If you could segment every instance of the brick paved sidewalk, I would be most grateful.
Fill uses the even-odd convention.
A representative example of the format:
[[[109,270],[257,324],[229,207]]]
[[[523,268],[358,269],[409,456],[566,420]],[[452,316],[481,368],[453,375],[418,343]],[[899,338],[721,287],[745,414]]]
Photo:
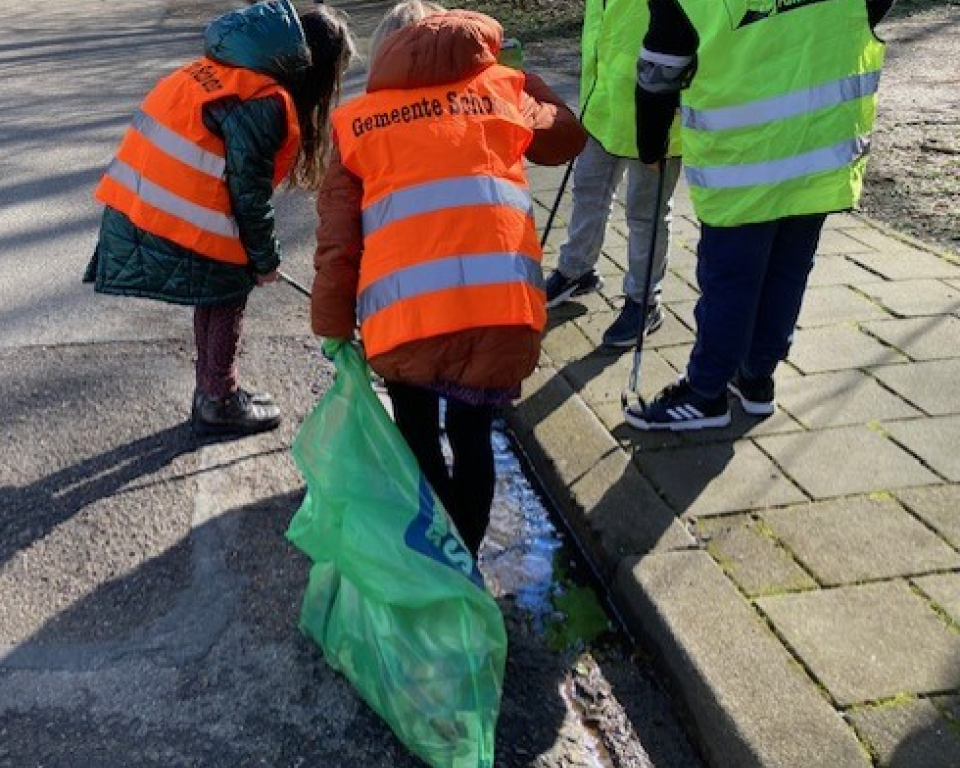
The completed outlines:
[[[764,421],[745,416],[732,401],[733,423],[725,429],[682,435],[638,432],[623,423],[620,403],[634,355],[600,350],[600,336],[621,305],[627,234],[621,208],[614,210],[599,269],[607,280],[603,291],[553,310],[540,370],[528,381],[512,422],[547,489],[580,536],[638,635],[645,639],[669,673],[709,761],[718,768],[840,768],[876,765],[909,768],[956,768],[960,763],[960,427],[960,268],[957,257],[936,252],[855,215],[834,215],[828,221],[789,360],[777,373],[777,414]],[[693,341],[697,223],[681,184],[664,296],[668,320],[644,347],[641,392],[647,399],[682,372]],[[541,227],[555,200],[564,169],[533,168],[531,174]],[[549,238],[545,269],[553,268],[571,206],[568,188]]]

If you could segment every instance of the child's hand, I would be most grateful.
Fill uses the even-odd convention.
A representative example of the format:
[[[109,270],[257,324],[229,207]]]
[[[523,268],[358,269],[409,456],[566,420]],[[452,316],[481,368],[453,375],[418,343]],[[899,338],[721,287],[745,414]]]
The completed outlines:
[[[332,338],[323,338],[321,342],[321,350],[324,356],[328,360],[333,361],[340,348],[348,341],[344,339]]]
[[[279,276],[277,270],[274,270],[264,275],[256,275],[256,282],[258,286],[260,286],[273,283],[277,281]]]

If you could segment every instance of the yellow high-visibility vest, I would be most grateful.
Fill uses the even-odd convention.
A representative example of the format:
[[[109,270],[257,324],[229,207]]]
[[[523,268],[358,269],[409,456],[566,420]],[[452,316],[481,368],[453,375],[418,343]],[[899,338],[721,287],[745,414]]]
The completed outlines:
[[[731,226],[775,220],[787,216],[848,210],[859,201],[876,110],[876,97],[885,48],[871,30],[863,0],[678,0],[699,35],[698,68],[688,88],[682,92],[682,134],[685,172],[697,217],[712,226]]]

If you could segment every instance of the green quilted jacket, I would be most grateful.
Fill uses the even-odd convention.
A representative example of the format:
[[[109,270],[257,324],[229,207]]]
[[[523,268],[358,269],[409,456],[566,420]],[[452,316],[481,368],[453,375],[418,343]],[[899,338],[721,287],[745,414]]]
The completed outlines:
[[[96,292],[146,297],[180,304],[205,305],[237,300],[247,295],[256,284],[256,274],[267,274],[278,267],[282,257],[274,226],[273,183],[275,156],[286,138],[287,120],[283,102],[276,96],[241,101],[235,96],[207,104],[202,118],[206,126],[223,137],[226,149],[227,180],[233,211],[250,264],[244,267],[211,261],[156,234],[140,229],[124,214],[108,206],[104,209],[95,253],[85,273],[83,282],[93,282]],[[284,82],[284,75],[309,64],[309,53],[295,9],[287,0],[271,0],[225,14],[211,23],[205,33],[205,55],[221,64],[247,68]]]

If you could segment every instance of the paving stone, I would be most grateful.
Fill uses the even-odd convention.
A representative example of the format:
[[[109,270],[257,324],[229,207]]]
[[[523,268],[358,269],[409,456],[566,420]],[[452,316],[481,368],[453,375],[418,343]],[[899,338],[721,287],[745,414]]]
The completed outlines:
[[[950,718],[954,725],[960,724],[960,694],[955,695],[932,697],[932,700],[939,709],[945,713],[948,718]]]
[[[867,268],[891,280],[909,281],[919,278],[960,278],[960,267],[935,254],[899,241],[880,231],[867,229],[851,232],[852,237],[868,246],[872,246],[872,250],[862,249],[850,257]]]
[[[604,402],[615,402],[619,404],[621,393],[628,385],[632,354],[614,354],[604,349],[596,349],[580,359],[568,362],[560,372],[576,392],[592,405]]]
[[[541,357],[541,363],[523,383],[521,398],[514,406],[522,418],[520,428],[527,432],[532,431],[535,425],[546,419],[574,395],[568,383],[557,375],[557,370],[547,358]]]
[[[592,308],[589,312],[578,318],[576,322],[586,337],[591,341],[595,349],[601,350],[610,357],[617,357],[626,354],[627,350],[603,350],[602,337],[607,328],[612,324],[619,314],[619,300],[613,299],[617,308],[613,309],[608,306],[603,308],[597,307]]]
[[[879,420],[915,417],[922,414],[901,398],[880,386],[874,378],[860,371],[850,370],[796,377],[777,377],[776,392],[776,402],[806,427],[813,429],[866,423]]]
[[[832,286],[812,286],[805,292],[801,313],[798,319],[798,327],[805,328],[835,324],[843,322],[872,320],[889,317],[888,313],[877,304],[851,288],[844,285],[834,285]]]
[[[648,481],[642,477],[626,453],[619,449],[604,456],[592,470],[571,486],[570,491],[591,533],[590,540],[596,542],[594,561],[600,563],[603,571],[611,573],[622,558],[631,555],[640,555],[655,551],[690,548],[696,541],[657,494]]]
[[[943,315],[960,311],[960,290],[944,281],[929,279],[914,279],[895,282],[867,284],[861,288],[866,294],[895,314],[904,317],[938,315]]]
[[[700,293],[696,289],[672,273],[668,271],[661,283],[662,293],[662,301],[667,305],[675,301],[695,301]]]
[[[960,734],[928,700],[913,700],[854,710],[849,716],[878,759],[878,764],[884,768],[956,768],[960,754]]]
[[[858,330],[852,323],[834,326],[802,329],[797,332],[789,354],[789,361],[804,373],[813,373],[866,367],[876,365],[907,361],[904,356]]]
[[[629,612],[627,618],[659,656],[688,707],[708,764],[734,768],[870,768],[870,760],[849,728],[706,553],[697,551],[664,553],[625,561],[618,572],[615,589]]]
[[[737,442],[687,447],[656,452],[636,453],[634,458],[643,472],[665,496],[668,502],[677,514],[697,516],[759,508],[802,501],[807,499],[751,441],[741,440]]]
[[[939,485],[929,487],[900,490],[895,494],[906,507],[933,528],[956,548],[960,551],[960,486],[952,485]]]
[[[745,413],[737,399],[731,395],[729,398],[732,420],[730,428],[734,434],[744,437],[758,437],[763,435],[799,432],[805,430],[803,425],[782,408],[777,407],[772,415],[762,418]],[[703,436],[711,433],[704,431]]]
[[[696,532],[704,542],[708,551],[718,562],[726,573],[749,596],[754,597],[759,595],[816,588],[817,584],[765,530],[762,522],[749,515],[727,515],[716,517],[702,518],[696,521]]]
[[[956,450],[960,442],[960,416],[939,417],[897,422],[885,422],[882,426],[888,434],[918,456],[934,470],[952,482],[960,482],[960,451]]]
[[[696,247],[699,240],[699,227],[695,225],[687,232],[693,239],[687,239],[683,237],[684,232],[682,226],[675,231],[675,241],[678,247],[671,247],[667,264],[668,273],[677,270],[695,270],[697,262]],[[694,276],[693,280],[684,280],[688,285],[699,293],[698,284]]]
[[[930,575],[914,579],[913,582],[938,606],[945,611],[952,621],[960,628],[960,573]]]
[[[542,342],[542,349],[556,365],[562,365],[570,361],[577,360],[591,353],[595,347],[575,323],[556,320],[556,324],[550,327]]]
[[[882,366],[872,369],[871,373],[887,386],[912,404],[929,414],[942,415],[960,413],[960,388],[956,385],[960,374],[960,359],[954,358],[947,360],[930,361],[903,365]]]
[[[882,277],[865,269],[848,258],[840,256],[829,256],[824,259],[823,254],[818,254],[815,265],[808,278],[808,286],[842,285],[857,286],[882,281]]]
[[[692,259],[685,263],[682,263],[678,260],[674,259],[669,266],[670,271],[679,279],[683,281],[699,293],[699,285],[696,276],[696,259]]]
[[[842,427],[808,433],[768,436],[757,438],[759,446],[774,458],[778,465],[785,468],[791,479],[815,499],[885,491],[895,488],[938,483],[939,479],[905,451],[875,431],[864,427]]]
[[[671,367],[674,372],[673,382],[675,382],[679,374],[685,372],[693,347],[693,343],[688,343],[658,348],[658,352]],[[690,318],[692,322],[692,315]]]
[[[685,345],[689,348],[693,345],[694,335],[690,328],[673,314],[669,305],[664,305],[664,322],[660,329],[653,334],[645,338],[644,349],[659,348],[669,346]]]
[[[818,264],[822,256],[828,256],[832,254],[845,254],[857,252],[868,252],[872,249],[858,238],[852,237],[849,231],[832,227],[824,226],[817,249]]]
[[[761,515],[776,535],[798,559],[822,584],[833,585],[925,573],[941,569],[960,568],[960,556],[932,531],[907,512],[892,498],[876,499],[860,496],[784,509],[763,511]]]
[[[757,605],[765,612],[789,645],[841,706],[873,701],[904,694],[936,693],[960,688],[960,634],[950,629],[931,607],[903,581],[893,581],[757,599]]]
[[[850,213],[837,213],[827,217],[824,229],[832,229],[846,231],[853,231],[868,228],[872,228],[861,217]]]
[[[619,302],[619,288],[615,279],[607,278],[605,284],[601,290],[582,295],[572,299],[560,306],[551,310],[551,317],[555,314],[562,317],[574,318],[577,322],[587,319],[594,313],[603,312],[612,312],[613,306]]]
[[[900,319],[863,323],[861,328],[916,360],[930,360],[955,357],[960,349],[960,319],[949,315],[918,318]]]

